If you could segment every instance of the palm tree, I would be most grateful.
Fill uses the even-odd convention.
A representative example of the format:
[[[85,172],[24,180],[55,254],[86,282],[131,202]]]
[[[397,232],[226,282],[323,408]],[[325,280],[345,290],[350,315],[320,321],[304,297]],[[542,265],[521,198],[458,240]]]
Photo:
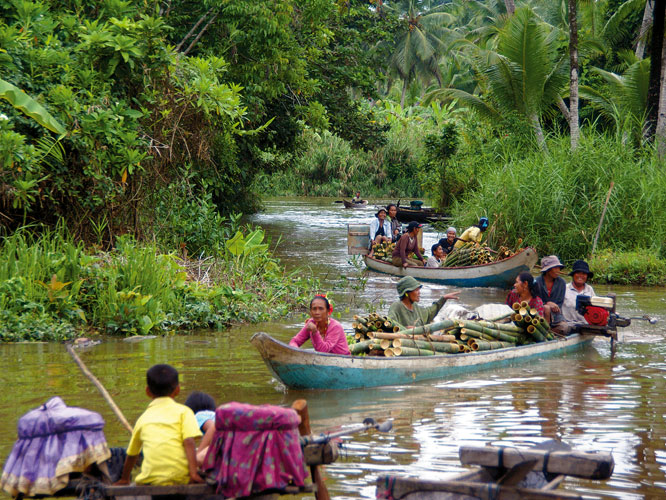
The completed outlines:
[[[446,27],[455,20],[452,15],[443,11],[443,5],[432,9],[421,10],[420,2],[416,0],[408,0],[406,7],[406,12],[402,15],[402,19],[404,28],[395,41],[395,47],[389,63],[391,72],[398,75],[402,80],[403,84],[401,98],[401,106],[404,106],[406,91],[413,79],[418,76],[426,77],[434,77],[441,86],[441,80],[438,64],[445,48],[443,37],[452,31]]]
[[[643,135],[647,110],[647,101],[650,73],[650,59],[638,60],[633,52],[623,52],[619,54],[629,65],[622,75],[596,68],[591,70],[601,76],[609,87],[606,92],[586,86],[580,86],[580,96],[589,101],[602,117],[613,124],[617,135],[621,135],[624,142],[630,133],[639,144]]]
[[[516,10],[499,32],[496,51],[476,49],[477,83],[481,91],[481,95],[475,95],[456,89],[439,89],[428,93],[427,99],[457,100],[462,105],[475,109],[483,115],[493,119],[501,118],[505,114],[516,112],[528,120],[532,127],[539,145],[545,149],[545,140],[541,124],[541,115],[552,109],[568,81],[566,67],[566,58],[558,49],[556,41],[559,32],[550,26],[542,22],[529,7],[523,7]]]

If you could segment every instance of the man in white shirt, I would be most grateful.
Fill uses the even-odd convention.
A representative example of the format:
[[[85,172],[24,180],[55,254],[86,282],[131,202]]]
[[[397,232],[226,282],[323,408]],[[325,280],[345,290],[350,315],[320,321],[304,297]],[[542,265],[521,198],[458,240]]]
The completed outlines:
[[[573,265],[570,274],[572,277],[572,282],[566,285],[564,302],[562,308],[562,313],[566,322],[570,325],[576,323],[587,323],[584,317],[576,311],[576,299],[578,295],[595,296],[594,289],[586,281],[594,276],[590,270],[589,265],[583,260],[577,260]]]

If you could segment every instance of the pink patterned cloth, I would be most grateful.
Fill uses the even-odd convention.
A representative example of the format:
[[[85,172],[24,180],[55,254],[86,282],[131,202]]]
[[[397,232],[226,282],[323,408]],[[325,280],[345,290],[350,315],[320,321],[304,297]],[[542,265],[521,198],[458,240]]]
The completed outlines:
[[[299,440],[298,426],[300,419],[297,413],[292,409],[269,405],[257,406],[234,402],[217,407],[215,423],[216,432],[203,464],[203,469],[217,480],[217,493],[229,497],[241,497],[269,489],[283,489],[288,485],[303,486],[307,474]]]

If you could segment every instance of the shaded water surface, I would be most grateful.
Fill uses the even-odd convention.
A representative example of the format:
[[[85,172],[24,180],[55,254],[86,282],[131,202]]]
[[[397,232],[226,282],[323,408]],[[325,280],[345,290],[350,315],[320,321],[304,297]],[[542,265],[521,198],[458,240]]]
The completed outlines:
[[[616,462],[614,476],[607,482],[567,479],[563,487],[606,498],[666,498],[666,422],[666,320],[664,290],[596,286],[597,293],[617,292],[619,312],[626,315],[652,314],[661,320],[655,327],[636,321],[624,331],[624,340],[613,353],[606,339],[597,339],[591,346],[575,354],[408,386],[338,391],[286,391],[273,379],[248,339],[256,331],[268,331],[281,340],[288,340],[303,323],[300,313],[278,324],[263,324],[236,328],[224,333],[203,332],[199,335],[149,339],[134,343],[108,338],[102,344],[79,352],[82,359],[104,384],[131,422],[135,420],[146,407],[144,372],[152,364],[169,362],[181,372],[181,403],[192,389],[208,391],[219,403],[232,400],[254,403],[289,404],[300,397],[308,399],[314,431],[361,421],[364,417],[394,418],[394,430],[388,434],[368,433],[345,440],[342,459],[326,468],[327,485],[335,498],[374,498],[374,481],[379,474],[396,473],[438,479],[463,469],[458,462],[457,447],[466,444],[532,444],[555,438],[579,449],[612,451]],[[386,275],[361,273],[346,254],[346,223],[370,221],[374,209],[346,210],[331,200],[279,199],[266,203],[266,210],[251,220],[265,228],[277,245],[277,253],[289,268],[309,266],[307,271],[319,277],[324,291],[331,295],[344,326],[349,328],[353,314],[364,313],[369,303],[384,313],[395,297],[395,279]],[[118,422],[99,393],[79,371],[61,345],[53,344],[0,345],[2,356],[0,407],[0,455],[4,461],[16,437],[16,421],[24,412],[59,394],[69,404],[101,411],[107,422],[105,433],[111,446],[126,446],[129,434]],[[507,292],[493,289],[462,289],[460,304],[470,308],[491,301],[503,301]],[[443,293],[443,286],[425,285],[421,300],[426,304]],[[423,243],[427,249],[438,237],[434,229],[427,226]]]

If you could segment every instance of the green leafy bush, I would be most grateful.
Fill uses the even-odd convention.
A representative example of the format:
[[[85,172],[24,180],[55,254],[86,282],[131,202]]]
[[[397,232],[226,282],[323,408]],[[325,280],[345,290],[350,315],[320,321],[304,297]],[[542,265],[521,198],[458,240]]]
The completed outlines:
[[[589,262],[591,268],[594,272],[594,282],[601,283],[632,285],[666,285],[666,260],[659,258],[653,250],[642,249],[633,251],[621,251],[605,250],[594,255]]]

